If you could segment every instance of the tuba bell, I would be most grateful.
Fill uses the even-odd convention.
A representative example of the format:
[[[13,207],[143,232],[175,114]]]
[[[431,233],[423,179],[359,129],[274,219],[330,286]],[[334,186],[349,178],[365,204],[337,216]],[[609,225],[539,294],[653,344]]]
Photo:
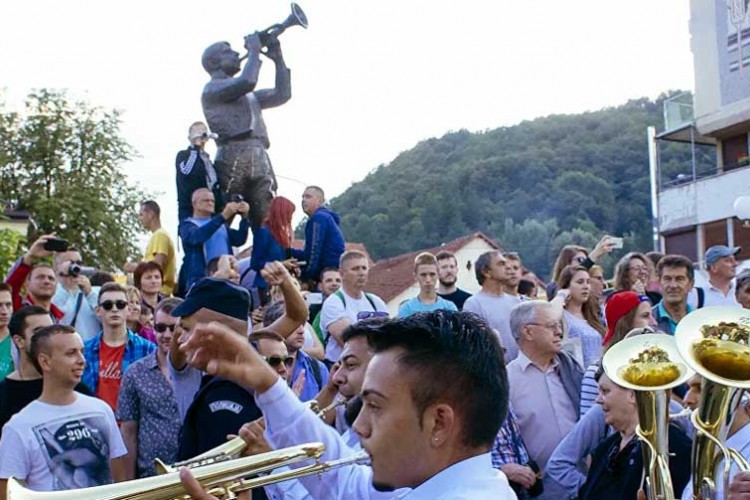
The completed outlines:
[[[635,392],[639,423],[635,433],[644,444],[642,448],[644,464],[647,468],[646,489],[649,498],[654,500],[660,498],[671,500],[675,499],[668,463],[669,452],[668,443],[670,389],[686,382],[692,375],[692,371],[682,363],[674,338],[664,334],[644,334],[622,340],[607,350],[602,360],[602,365],[607,375],[615,384]]]
[[[725,493],[728,489],[730,467],[733,460],[741,471],[750,470],[750,465],[736,450],[729,448],[724,444],[735,410],[740,403],[743,392],[750,387],[750,351],[747,346],[750,333],[750,313],[744,309],[723,307],[711,307],[694,311],[684,317],[678,324],[675,335],[680,353],[687,364],[704,379],[699,406],[693,413],[691,419],[696,431],[692,450],[693,498],[705,500],[715,498],[717,480],[722,480]],[[717,469],[723,458],[722,471]]]

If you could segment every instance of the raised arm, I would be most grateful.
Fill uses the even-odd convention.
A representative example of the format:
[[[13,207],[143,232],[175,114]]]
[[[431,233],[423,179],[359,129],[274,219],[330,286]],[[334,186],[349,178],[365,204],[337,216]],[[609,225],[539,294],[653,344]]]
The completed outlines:
[[[263,89],[255,91],[255,95],[262,109],[280,106],[291,99],[291,79],[290,70],[286,67],[278,38],[273,41],[268,44],[265,55],[273,61],[276,69],[275,78],[275,85],[273,89]]]
[[[241,72],[237,77],[214,80],[204,89],[204,99],[209,102],[231,102],[253,91],[257,84],[261,63],[259,56],[261,47],[258,35],[255,33],[245,37],[245,47],[248,52],[248,58]]]
[[[307,305],[304,299],[292,282],[290,274],[281,262],[269,262],[261,272],[261,274],[268,284],[270,286],[278,285],[281,289],[284,298],[285,306],[285,314],[278,319],[266,328],[280,335],[285,338],[297,330],[298,327],[306,322],[308,317],[308,310]]]

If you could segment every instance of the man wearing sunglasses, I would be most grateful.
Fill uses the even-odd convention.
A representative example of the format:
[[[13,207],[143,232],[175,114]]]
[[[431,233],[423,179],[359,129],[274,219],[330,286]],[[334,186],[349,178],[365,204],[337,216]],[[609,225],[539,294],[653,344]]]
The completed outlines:
[[[173,463],[176,459],[182,419],[179,412],[167,365],[167,359],[173,336],[182,334],[177,318],[170,314],[183,300],[174,297],[161,300],[155,308],[154,319],[154,330],[157,342],[157,351],[133,363],[124,374],[118,398],[117,417],[121,424],[121,430],[128,452],[125,463],[127,480],[155,475],[154,458],[160,458],[166,463]]]
[[[95,395],[109,404],[113,411],[117,412],[117,398],[123,374],[132,363],[156,351],[156,345],[128,330],[126,324],[128,300],[127,291],[123,286],[117,283],[106,283],[100,290],[96,312],[102,323],[102,331],[96,336],[86,342],[84,352],[86,363],[82,381],[93,391]]]

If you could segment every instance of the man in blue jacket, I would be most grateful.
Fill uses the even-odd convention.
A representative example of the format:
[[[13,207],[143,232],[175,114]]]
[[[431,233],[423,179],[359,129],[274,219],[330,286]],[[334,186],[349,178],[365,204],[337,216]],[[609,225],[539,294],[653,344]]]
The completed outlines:
[[[339,260],[345,249],[344,236],[339,226],[340,220],[339,215],[324,206],[325,198],[323,190],[316,186],[310,186],[305,189],[302,198],[302,209],[309,217],[305,229],[305,246],[302,252],[296,251],[294,257],[307,263],[302,268],[302,280],[317,281],[322,270],[327,267],[338,268]]]
[[[194,191],[192,196],[193,216],[186,219],[179,224],[179,235],[182,240],[185,254],[179,277],[179,288],[182,295],[186,294],[194,282],[206,275],[206,263],[216,257],[232,253],[232,247],[240,246],[246,242],[250,225],[247,216],[249,208],[248,202],[227,202],[221,213],[214,215],[215,201],[213,192],[205,187]],[[242,216],[238,230],[229,227],[233,219],[238,213]]]

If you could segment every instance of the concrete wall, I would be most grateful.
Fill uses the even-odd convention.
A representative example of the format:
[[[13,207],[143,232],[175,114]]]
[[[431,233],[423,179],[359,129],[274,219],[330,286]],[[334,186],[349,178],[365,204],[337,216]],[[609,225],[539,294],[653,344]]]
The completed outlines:
[[[474,263],[481,254],[494,248],[481,238],[474,238],[463,247],[459,251],[455,253],[459,268],[457,283],[458,287],[473,294],[480,290],[474,274]],[[392,317],[396,316],[400,304],[404,301],[414,297],[420,292],[416,279],[412,285],[396,297],[387,303],[388,310]],[[471,268],[467,270],[467,263],[471,263]]]
[[[663,232],[722,219],[734,217],[733,205],[737,197],[750,194],[750,168],[745,168],[728,172],[692,183],[663,190],[659,194],[659,230]]]

